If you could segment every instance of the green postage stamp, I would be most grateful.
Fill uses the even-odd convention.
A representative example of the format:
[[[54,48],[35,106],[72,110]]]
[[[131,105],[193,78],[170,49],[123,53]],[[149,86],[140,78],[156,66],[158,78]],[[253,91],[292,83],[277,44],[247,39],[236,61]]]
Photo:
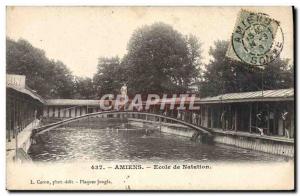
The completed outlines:
[[[238,16],[234,30],[232,34],[231,43],[228,49],[227,54],[228,57],[244,62],[248,64],[260,66],[265,65],[274,60],[279,55],[283,48],[283,44],[284,40],[282,31],[279,22],[271,18],[267,15],[262,13],[255,13],[243,10],[241,10]]]

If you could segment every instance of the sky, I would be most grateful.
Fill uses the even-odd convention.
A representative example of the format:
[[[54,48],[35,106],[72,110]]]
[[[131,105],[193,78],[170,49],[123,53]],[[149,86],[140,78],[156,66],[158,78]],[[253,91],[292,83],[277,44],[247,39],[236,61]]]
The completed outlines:
[[[202,54],[205,63],[209,62],[210,57],[208,53],[209,49],[213,45],[215,40],[230,40],[234,27],[238,13],[242,7],[7,7],[6,28],[7,37],[17,40],[21,38],[30,42],[33,46],[44,50],[48,58],[62,61],[72,71],[74,75],[86,77],[91,77],[97,72],[97,63],[99,57],[123,56],[126,52],[127,44],[134,30],[145,25],[150,25],[156,22],[163,22],[172,26],[176,30],[185,35],[194,34],[202,44]],[[280,57],[291,59],[291,65],[293,61],[293,20],[291,7],[244,7],[246,10],[265,13],[280,22],[281,27],[284,35],[284,46]]]

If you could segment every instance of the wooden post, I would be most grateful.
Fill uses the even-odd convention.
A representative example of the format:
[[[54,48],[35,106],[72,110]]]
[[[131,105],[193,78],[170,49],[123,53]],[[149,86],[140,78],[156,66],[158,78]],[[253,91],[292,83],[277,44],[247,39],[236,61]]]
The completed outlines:
[[[159,129],[161,132],[161,117],[159,117]]]
[[[234,131],[234,125],[235,119],[234,112],[232,104],[230,104],[230,117],[231,121],[230,119],[231,123],[230,126],[232,131],[233,129]]]
[[[277,136],[278,133],[278,129],[277,131],[276,127],[276,122],[275,124],[276,119],[275,116],[276,118],[275,111],[276,113],[275,108],[276,107],[272,107],[273,109],[272,108],[273,116],[273,132],[276,132],[277,132],[277,133],[275,133]]]
[[[267,106],[267,116],[268,114],[267,119],[267,133],[269,136],[270,132],[270,108],[268,103]]]
[[[238,126],[237,117],[237,107],[235,107],[235,116],[234,114],[235,118],[235,131],[237,131],[237,124]]]
[[[206,112],[206,107],[204,106],[202,106],[202,124],[200,125],[207,127],[206,121],[207,123]]]
[[[203,113],[204,115],[203,107],[202,105],[200,109],[200,113],[201,117],[200,115],[201,120],[200,121],[200,126],[203,126],[204,120],[204,119],[203,115],[204,117]]]
[[[256,102],[256,106],[255,117],[255,126],[257,129],[258,125],[258,120],[256,114],[257,116],[258,110],[258,102]]]
[[[250,103],[250,107],[249,118],[249,131],[251,134],[252,130],[252,103]]]
[[[15,143],[15,154],[16,152],[15,157],[15,161],[17,161],[17,157],[18,143],[18,130],[16,130]]]
[[[6,117],[8,120],[6,127],[7,131],[7,134],[8,142],[10,142],[10,138],[11,138],[10,134],[11,130],[11,107],[10,96],[9,98],[5,100],[7,101],[6,106],[7,115]]]
[[[205,127],[209,127],[209,123],[211,122],[208,122],[209,118],[208,112],[208,108],[206,105],[205,109],[204,113],[205,111]]]
[[[13,138],[15,138],[16,132],[16,111],[17,113],[16,108],[16,98],[13,98],[13,108],[12,106],[13,110],[13,121],[12,119],[13,123],[11,124],[13,124],[12,128],[13,132]]]
[[[211,128],[213,128],[213,108],[211,106],[210,113],[210,117],[211,115],[210,120]]]
[[[290,124],[291,122],[290,131],[290,138],[294,138],[294,133],[295,135],[294,130],[295,132],[294,128],[295,130],[294,123],[294,112],[292,107],[290,111],[291,113],[291,119]]]

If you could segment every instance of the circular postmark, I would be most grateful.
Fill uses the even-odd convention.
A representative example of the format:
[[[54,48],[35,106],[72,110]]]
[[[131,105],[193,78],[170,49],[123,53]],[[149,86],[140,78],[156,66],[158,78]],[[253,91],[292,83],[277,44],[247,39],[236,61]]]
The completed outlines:
[[[261,13],[253,13],[245,11],[242,11],[238,20],[233,34],[232,35],[232,46],[235,53],[240,60],[246,63],[259,66],[268,64],[269,63],[278,57],[283,48],[283,33],[278,21],[273,20],[266,15]]]

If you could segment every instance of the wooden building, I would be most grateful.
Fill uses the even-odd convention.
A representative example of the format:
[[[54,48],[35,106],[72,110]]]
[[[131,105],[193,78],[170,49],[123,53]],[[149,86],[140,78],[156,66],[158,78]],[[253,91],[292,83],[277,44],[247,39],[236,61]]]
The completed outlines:
[[[40,118],[42,114],[43,108],[44,103],[45,103],[44,99],[37,94],[35,92],[25,85],[25,76],[17,75],[11,75],[7,74],[6,97],[6,138],[9,143],[15,136],[36,119]]]
[[[87,113],[92,113],[101,111],[100,110],[100,100],[93,100],[73,99],[47,99],[46,102],[43,112],[43,117],[50,118],[68,118],[75,117],[83,115]]]
[[[186,108],[185,110],[178,109],[180,102],[180,98],[164,100],[165,109],[161,111],[160,106],[163,100],[151,106],[147,112],[158,113],[186,121],[201,126],[217,130],[226,131],[247,132],[257,134],[276,136],[294,137],[294,88],[289,89],[284,89],[249,92],[224,94],[212,97],[198,98],[194,99],[194,105],[201,108],[197,110],[189,110],[189,105],[190,97],[184,101]],[[100,100],[84,100],[62,99],[51,99],[46,101],[43,113],[43,116],[47,118],[69,118],[83,115],[87,113],[100,112]],[[171,103],[175,104],[175,109],[170,109]],[[113,103],[105,103],[109,105]]]
[[[213,97],[209,97],[198,100],[196,102],[200,107],[200,111],[198,111],[199,117],[199,125],[210,128],[219,129],[226,131],[227,130],[255,133],[278,136],[285,136],[290,138],[294,138],[294,110],[295,112],[294,103],[294,88],[289,89],[269,90],[262,91],[224,94]]]

